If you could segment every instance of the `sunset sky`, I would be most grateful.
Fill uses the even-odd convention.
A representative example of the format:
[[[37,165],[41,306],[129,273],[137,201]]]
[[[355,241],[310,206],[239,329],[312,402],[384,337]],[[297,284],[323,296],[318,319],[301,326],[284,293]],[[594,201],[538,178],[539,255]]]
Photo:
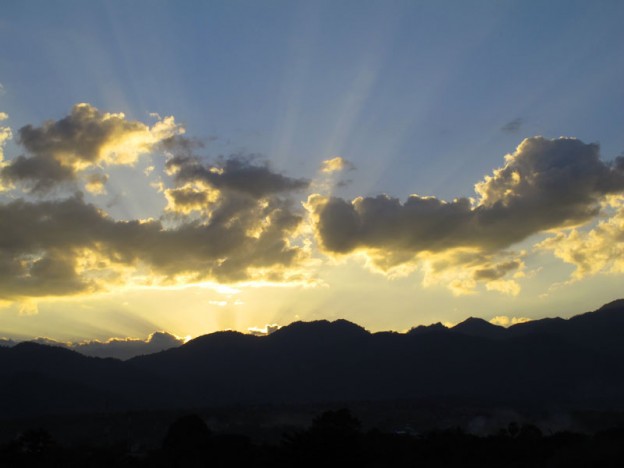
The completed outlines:
[[[420,324],[456,323],[472,315],[506,325],[520,320],[585,313],[624,294],[624,1],[388,1],[8,1],[0,6],[0,337],[18,340],[39,337],[68,341],[144,338],[157,330],[188,338],[223,329],[246,331],[303,320],[346,318],[369,329],[403,331]]]

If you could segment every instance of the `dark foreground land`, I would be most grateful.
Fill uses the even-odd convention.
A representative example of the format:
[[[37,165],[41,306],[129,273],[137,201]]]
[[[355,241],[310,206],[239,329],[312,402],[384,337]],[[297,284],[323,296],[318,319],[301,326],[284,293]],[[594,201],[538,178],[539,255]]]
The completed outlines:
[[[624,467],[624,299],[569,319],[545,319],[503,328],[473,317],[449,329],[439,324],[414,328],[409,333],[371,332],[344,320],[294,323],[262,338],[228,331],[202,336],[179,347],[125,361],[87,357],[71,350],[32,343],[0,348],[0,467],[41,466],[75,467],[126,466],[149,467],[257,466],[296,467],[318,466],[511,467]]]
[[[330,466],[393,467],[620,467],[624,466],[624,426],[591,434],[565,431],[545,435],[537,425],[512,422],[493,434],[480,436],[455,428],[418,433],[409,430],[390,432],[375,429],[364,430],[360,421],[345,409],[327,411],[316,417],[306,429],[284,431],[280,440],[272,443],[260,442],[242,434],[213,432],[202,417],[192,414],[179,417],[169,425],[159,445],[150,449],[122,440],[115,443],[67,445],[61,444],[46,429],[31,429],[23,432],[13,440],[0,446],[0,467],[146,467],[307,467]]]

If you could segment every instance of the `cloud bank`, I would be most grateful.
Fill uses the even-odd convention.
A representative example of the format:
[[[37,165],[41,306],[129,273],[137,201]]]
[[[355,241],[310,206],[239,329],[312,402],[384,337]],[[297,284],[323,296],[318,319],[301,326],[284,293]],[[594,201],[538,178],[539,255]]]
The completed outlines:
[[[258,156],[237,154],[210,158],[197,154],[205,149],[202,143],[186,136],[173,117],[157,118],[152,126],[126,118],[123,114],[102,112],[88,104],[76,104],[66,117],[20,128],[16,139],[25,152],[10,159],[0,159],[0,176],[4,192],[0,208],[0,300],[21,301],[31,298],[88,294],[122,285],[189,284],[208,280],[226,283],[258,280],[299,283],[313,279],[308,264],[322,262],[312,246],[328,257],[362,256],[369,267],[392,277],[420,271],[424,285],[444,284],[455,294],[473,293],[479,284],[488,290],[516,296],[520,290],[519,280],[526,275],[526,250],[518,250],[519,243],[540,232],[551,235],[536,246],[577,267],[575,278],[602,272],[622,273],[624,220],[620,204],[617,213],[588,231],[585,226],[603,212],[606,203],[624,193],[624,156],[609,163],[600,160],[599,145],[570,138],[527,138],[506,158],[503,165],[475,184],[475,197],[446,200],[413,194],[403,201],[386,194],[348,199],[311,192],[324,185],[306,178],[284,175]],[[153,158],[149,170],[139,176],[158,178],[156,197],[162,197],[165,208],[159,218],[117,220],[77,189],[81,187],[91,195],[106,195],[110,165],[134,165],[141,156]],[[320,181],[334,173],[353,169],[353,164],[338,156],[321,162]],[[10,128],[0,126],[0,148],[13,135]]]
[[[151,354],[175,347],[181,346],[185,341],[184,339],[163,331],[159,331],[151,334],[144,340],[136,338],[112,338],[105,341],[93,340],[76,343],[58,341],[47,338],[38,338],[32,341],[38,343],[53,346],[58,346],[73,350],[88,356],[104,358],[114,358],[124,360],[140,355]],[[0,339],[0,346],[13,346],[17,344],[17,341],[8,339]]]
[[[290,198],[290,193],[307,187],[308,180],[291,178],[273,171],[268,164],[249,157],[235,156],[210,162],[189,153],[199,146],[181,136],[184,131],[170,116],[151,126],[126,120],[123,114],[102,113],[88,104],[74,105],[70,115],[57,121],[49,121],[38,127],[28,125],[19,130],[19,143],[29,152],[6,162],[1,172],[4,182],[22,187],[22,194],[0,204],[0,298],[7,300],[89,293],[117,285],[137,282],[148,285],[209,280],[228,282],[250,280],[287,281],[301,279],[296,264],[304,255],[303,248],[291,245],[290,239],[304,218]],[[115,164],[133,164],[142,153],[163,151],[169,156],[166,166],[172,178],[172,187],[164,191],[169,204],[161,219],[115,220],[100,207],[86,201],[80,192],[63,196],[47,196],[50,190],[82,176],[89,192],[101,194],[108,179],[107,173],[86,171]],[[28,193],[38,195],[34,200],[27,197]]]
[[[462,281],[470,288],[470,282],[485,281],[503,288],[501,278],[520,269],[521,259],[499,259],[502,251],[532,235],[554,229],[565,229],[586,223],[597,216],[606,197],[624,191],[624,171],[621,159],[608,163],[600,161],[598,144],[586,144],[574,138],[547,139],[542,137],[526,138],[512,154],[506,156],[504,165],[475,185],[476,199],[461,198],[448,202],[437,198],[412,195],[404,202],[390,196],[360,197],[353,200],[315,195],[309,197],[307,205],[313,220],[317,239],[325,252],[331,255],[341,255],[358,252],[367,254],[374,267],[384,271],[415,263],[429,263],[429,271],[442,271],[462,265],[473,269]]]

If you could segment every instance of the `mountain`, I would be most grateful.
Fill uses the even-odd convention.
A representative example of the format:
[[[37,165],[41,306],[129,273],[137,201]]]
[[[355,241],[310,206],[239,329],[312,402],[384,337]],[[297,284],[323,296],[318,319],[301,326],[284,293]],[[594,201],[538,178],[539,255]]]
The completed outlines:
[[[617,300],[603,306],[598,310],[578,315],[566,320],[559,318],[549,318],[522,323],[511,326],[507,330],[509,336],[514,337],[539,334],[547,334],[558,337],[582,347],[595,351],[612,355],[617,355],[624,358],[624,341],[621,336],[624,329],[624,300]]]
[[[507,330],[503,327],[494,325],[487,321],[479,318],[471,317],[451,328],[455,332],[467,335],[491,339],[503,339],[507,337]]]
[[[179,347],[125,361],[86,357],[70,350],[30,343],[0,349],[0,413],[6,416],[54,413],[157,408],[186,408],[221,405],[268,403],[272,404],[420,399],[436,400],[455,399],[491,404],[565,408],[624,409],[624,375],[621,364],[624,353],[624,301],[618,301],[591,312],[568,319],[546,319],[502,328],[473,317],[449,329],[441,325],[416,328],[407,333],[384,332],[372,333],[346,320],[297,322],[262,337],[227,331],[201,336]]]
[[[441,323],[439,322],[429,325],[421,325],[412,328],[406,333],[411,334],[415,334],[436,333],[443,333],[448,331],[449,329]]]
[[[24,342],[9,348],[0,346],[0,415],[9,416],[38,415],[60,413],[77,413],[89,411],[117,410],[158,406],[166,407],[184,401],[184,397],[172,389],[169,380],[126,365],[121,361],[114,359],[91,358],[65,348],[34,343]]]
[[[200,404],[245,402],[298,403],[302,402],[457,397],[541,405],[624,405],[624,399],[616,393],[624,389],[624,376],[619,371],[618,358],[624,349],[624,343],[610,338],[624,331],[624,309],[609,305],[607,314],[603,309],[568,320],[553,319],[518,325],[506,329],[472,317],[450,329],[442,326],[420,327],[405,334],[388,332],[370,333],[357,325],[344,321],[296,322],[265,337],[248,336],[232,332],[207,335],[176,349],[132,359],[128,363],[162,376],[174,374],[201,395]],[[603,335],[610,347],[598,346]]]

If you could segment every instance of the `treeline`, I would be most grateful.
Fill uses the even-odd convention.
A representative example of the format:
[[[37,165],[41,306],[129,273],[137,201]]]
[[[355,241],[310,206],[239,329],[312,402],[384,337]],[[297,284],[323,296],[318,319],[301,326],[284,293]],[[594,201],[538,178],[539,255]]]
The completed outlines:
[[[65,447],[55,442],[49,433],[41,429],[29,430],[0,448],[0,467],[78,467],[82,468],[113,467],[289,467],[349,466],[368,467],[494,467],[499,468],[510,467],[624,467],[624,427],[590,435],[568,432],[544,434],[534,425],[512,423],[495,435],[480,438],[457,429],[429,432],[424,434],[404,433],[388,433],[377,430],[363,431],[360,423],[348,410],[326,411],[316,418],[308,429],[285,434],[280,444],[256,444],[248,436],[213,433],[198,415],[186,415],[171,424],[160,448],[142,453],[129,443],[106,446],[87,446]]]

